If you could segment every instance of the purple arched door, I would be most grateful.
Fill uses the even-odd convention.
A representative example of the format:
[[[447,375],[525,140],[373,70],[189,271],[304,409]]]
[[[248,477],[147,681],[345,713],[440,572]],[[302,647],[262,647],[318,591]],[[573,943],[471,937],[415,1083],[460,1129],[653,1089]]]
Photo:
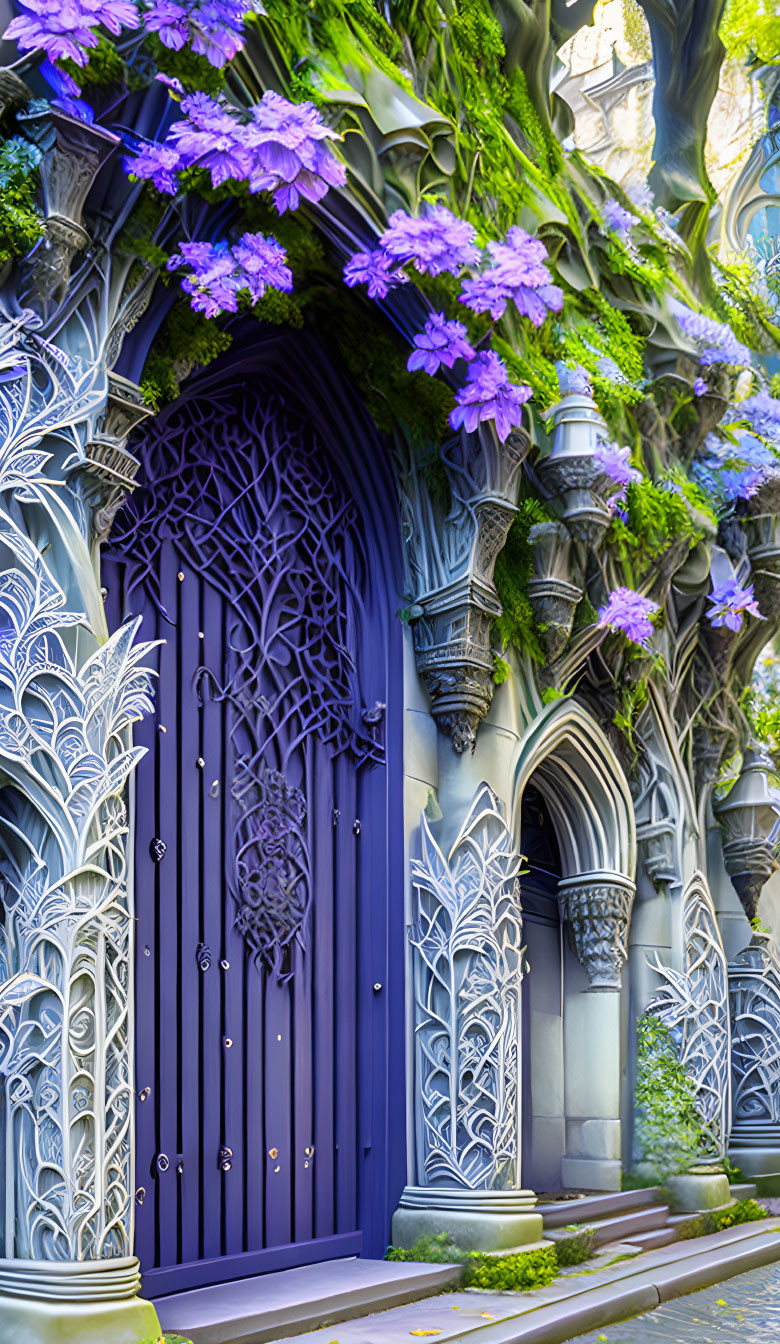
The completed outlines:
[[[138,727],[135,741],[147,751],[137,770],[133,811],[136,930],[136,1244],[148,1293],[156,1295],[292,1265],[352,1254],[382,1254],[404,1173],[403,932],[400,824],[400,638],[397,617],[394,499],[369,429],[355,448],[377,454],[373,466],[354,461],[326,418],[305,410],[266,363],[248,361],[204,382],[155,421],[140,446],[139,488],[119,516],[103,563],[110,625],[142,612],[144,638],[158,639],[156,715]]]

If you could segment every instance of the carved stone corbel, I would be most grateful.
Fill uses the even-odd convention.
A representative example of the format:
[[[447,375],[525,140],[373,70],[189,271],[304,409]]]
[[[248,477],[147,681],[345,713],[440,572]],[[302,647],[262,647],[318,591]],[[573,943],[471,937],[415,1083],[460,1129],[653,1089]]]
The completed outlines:
[[[91,513],[93,538],[100,543],[108,536],[114,519],[128,493],[132,491],[140,462],[123,446],[133,428],[153,412],[144,403],[139,387],[116,374],[108,374],[109,390],[104,411],[97,417],[94,432],[85,445],[84,456],[72,469],[80,476],[82,495]]]
[[[564,879],[559,883],[558,892],[562,918],[569,927],[578,959],[586,971],[591,991],[620,991],[621,970],[628,956],[628,935],[635,890],[634,882],[620,874],[603,871],[584,874]]]
[[[537,463],[536,472],[543,489],[557,505],[570,536],[581,548],[596,549],[604,538],[612,517],[607,502],[617,488],[599,465],[597,457],[599,445],[608,439],[608,428],[591,394],[583,371],[562,369],[559,374],[563,399],[551,411],[553,422],[553,442],[551,454]]]
[[[450,505],[444,515],[437,510],[432,492],[421,473],[411,474],[405,499],[406,532],[416,593],[413,609],[413,635],[417,667],[431,699],[431,711],[440,728],[449,735],[456,753],[475,745],[477,728],[489,709],[494,689],[490,625],[502,612],[493,578],[495,560],[504,543],[516,511],[517,476],[530,445],[526,434],[514,431],[504,444],[499,443],[492,426],[484,425],[474,434],[463,434],[442,450],[442,461],[450,489]]]
[[[120,142],[118,137],[100,127],[85,123],[47,104],[32,103],[17,119],[25,135],[43,150],[40,169],[46,232],[23,262],[22,298],[26,304],[40,310],[52,299],[58,304],[65,298],[73,257],[89,243],[89,236],[82,224],[82,211],[90,188],[99,169]]]
[[[637,840],[646,873],[655,886],[660,887],[667,886],[675,880],[676,874],[674,859],[674,848],[676,829],[674,821],[669,818],[661,820],[645,822],[637,825]]]
[[[726,868],[748,919],[755,919],[760,894],[769,877],[777,867],[777,833],[780,812],[768,782],[768,773],[772,768],[771,759],[759,744],[753,744],[745,750],[741,774],[724,799],[714,805],[714,811],[723,831],[723,852]]]
[[[528,584],[528,594],[539,629],[541,643],[550,662],[554,662],[565,646],[571,633],[575,610],[583,595],[583,589],[571,581],[571,537],[566,526],[561,521],[546,521],[530,528],[529,538],[532,548],[533,577]]]

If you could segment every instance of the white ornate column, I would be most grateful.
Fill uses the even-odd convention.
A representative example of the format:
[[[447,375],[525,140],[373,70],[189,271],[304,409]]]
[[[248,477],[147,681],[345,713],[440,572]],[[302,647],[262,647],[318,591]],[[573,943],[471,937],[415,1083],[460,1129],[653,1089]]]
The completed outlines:
[[[635,889],[633,881],[619,873],[601,870],[564,878],[559,884],[559,906],[569,945],[564,956],[564,1069],[565,1151],[561,1166],[563,1187],[619,1191],[621,1174],[621,1121],[620,1098],[621,1062],[621,974],[628,955],[628,936]]]
[[[140,754],[131,741],[131,724],[150,709],[150,676],[142,665],[148,646],[136,642],[137,621],[107,636],[100,583],[99,543],[121,494],[131,486],[136,462],[123,446],[129,428],[146,413],[137,388],[107,373],[130,319],[123,293],[131,258],[121,259],[110,286],[111,258],[103,257],[106,304],[79,308],[79,287],[68,283],[71,258],[88,241],[80,213],[94,174],[119,141],[60,113],[32,112],[25,129],[44,151],[41,168],[46,234],[22,267],[23,310],[0,324],[0,808],[0,1159],[4,1197],[0,1226],[0,1334],[16,1344],[46,1344],[70,1337],[82,1344],[147,1341],[160,1334],[155,1310],[139,1299],[140,1275],[133,1249],[133,1218],[132,895],[128,886],[126,784]],[[67,291],[70,316],[62,317],[59,304]]]
[[[542,1217],[534,1213],[535,1195],[520,1188],[520,1077],[522,933],[519,874],[520,860],[508,831],[502,803],[484,782],[478,789],[457,837],[445,857],[423,814],[420,858],[412,863],[416,920],[410,930],[413,958],[415,1066],[414,1085],[416,1184],[407,1186],[393,1220],[393,1244],[409,1247],[421,1236],[448,1231],[463,1249],[500,1249],[540,1238]]]
[[[732,1122],[728,1156],[750,1180],[760,1179],[762,1193],[773,1194],[780,1190],[780,965],[775,944],[764,935],[756,934],[748,947],[738,954],[728,968],[732,1039]]]

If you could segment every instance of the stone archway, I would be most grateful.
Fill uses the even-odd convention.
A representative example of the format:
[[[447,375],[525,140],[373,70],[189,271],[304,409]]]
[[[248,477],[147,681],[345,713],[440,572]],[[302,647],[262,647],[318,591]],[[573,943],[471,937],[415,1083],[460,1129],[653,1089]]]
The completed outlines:
[[[545,1173],[544,1184],[554,1185],[554,1142],[560,1155],[560,1183],[564,1188],[619,1189],[621,1144],[620,1092],[625,1048],[621,1023],[621,975],[626,956],[634,888],[636,845],[633,805],[625,775],[605,735],[581,705],[569,699],[557,701],[537,719],[519,746],[514,769],[512,831],[520,844],[523,799],[528,786],[537,791],[552,829],[559,858],[558,905],[565,933],[556,964],[553,933],[548,932],[549,949],[538,939],[544,972],[534,985],[533,949],[529,945],[528,1012],[525,1028],[528,1038],[523,1127],[529,1137],[524,1146],[530,1170],[522,1173],[524,1182],[532,1183]],[[558,984],[558,1008],[549,993],[552,980]]]

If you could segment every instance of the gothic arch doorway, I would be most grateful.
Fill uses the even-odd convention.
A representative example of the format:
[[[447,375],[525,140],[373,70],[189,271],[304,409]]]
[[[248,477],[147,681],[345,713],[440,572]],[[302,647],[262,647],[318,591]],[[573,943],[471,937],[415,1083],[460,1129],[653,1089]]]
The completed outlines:
[[[621,1016],[621,983],[634,890],[635,828],[632,801],[625,776],[603,732],[580,705],[569,699],[557,701],[535,721],[519,748],[515,771],[513,812],[516,841],[529,861],[522,893],[528,883],[529,912],[525,922],[529,970],[524,987],[523,1185],[552,1192],[560,1188],[619,1189],[621,1164],[621,1082],[625,1061],[625,1026]]]
[[[147,753],[137,769],[133,812],[136,909],[136,1242],[147,1294],[155,1295],[337,1256],[382,1253],[403,1179],[404,1064],[389,1028],[403,1017],[402,873],[394,869],[400,834],[400,640],[395,579],[398,556],[393,485],[370,425],[345,416],[335,376],[302,340],[293,354],[270,342],[203,379],[153,424],[138,447],[140,486],[119,517],[103,562],[110,620],[142,613],[144,635],[160,639],[156,712],[139,728],[136,741]],[[285,370],[306,365],[306,387],[293,386]]]

